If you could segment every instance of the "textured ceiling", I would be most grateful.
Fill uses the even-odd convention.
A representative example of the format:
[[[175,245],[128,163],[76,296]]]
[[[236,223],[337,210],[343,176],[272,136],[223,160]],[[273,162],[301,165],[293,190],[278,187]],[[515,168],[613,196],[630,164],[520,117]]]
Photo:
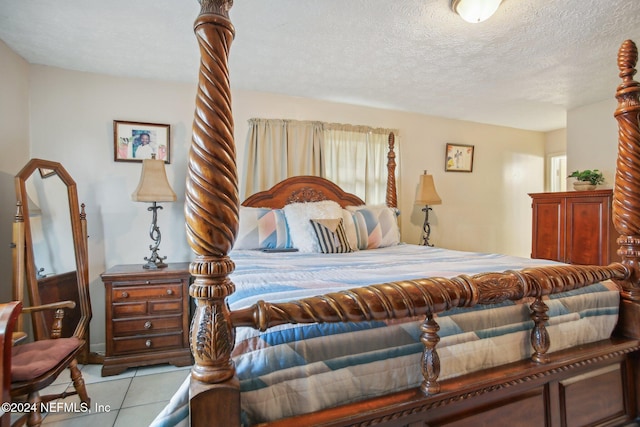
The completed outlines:
[[[640,0],[504,0],[496,15],[481,24],[467,24],[450,10],[449,0],[236,0],[230,15],[237,32],[230,53],[230,72],[232,87],[427,114],[526,129],[546,131],[565,127],[566,110],[612,98],[618,82],[615,53],[624,39],[640,40]],[[196,80],[199,56],[192,27],[200,6],[195,0],[0,0],[0,39],[30,63],[98,73],[187,82]]]

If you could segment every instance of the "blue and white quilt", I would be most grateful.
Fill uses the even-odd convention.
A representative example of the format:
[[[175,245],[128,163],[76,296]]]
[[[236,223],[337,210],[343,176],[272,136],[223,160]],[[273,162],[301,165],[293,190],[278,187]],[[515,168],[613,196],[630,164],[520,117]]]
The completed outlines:
[[[422,380],[420,365],[423,346],[419,339],[421,318],[402,321],[331,324],[283,325],[261,332],[248,328],[237,328],[235,349],[233,355],[241,385],[241,401],[246,425],[314,411],[370,397],[419,386]],[[260,300],[279,302],[339,291],[359,286],[427,277],[447,277],[491,271],[497,272],[553,264],[553,261],[528,259],[495,254],[462,252],[430,247],[403,244],[396,246],[344,254],[282,253],[238,250],[230,254],[237,267],[231,277],[237,290],[229,299],[231,310],[249,306]],[[455,310],[437,315],[440,341],[437,347],[441,363],[441,380],[530,357],[532,351],[529,336],[532,325],[528,305],[506,302],[497,305]],[[552,351],[609,338],[617,320],[619,293],[614,284],[608,282],[549,297],[546,302],[549,307],[549,330]],[[188,379],[166,408],[155,420],[153,426],[186,425],[188,413]]]

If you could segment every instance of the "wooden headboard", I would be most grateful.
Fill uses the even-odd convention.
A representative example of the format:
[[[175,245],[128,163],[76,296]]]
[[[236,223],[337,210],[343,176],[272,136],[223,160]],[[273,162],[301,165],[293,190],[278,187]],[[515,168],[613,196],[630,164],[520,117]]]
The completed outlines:
[[[352,194],[346,192],[332,182],[324,178],[315,176],[298,176],[288,178],[275,185],[271,189],[256,193],[245,200],[242,204],[244,206],[270,208],[274,209],[281,208],[290,203],[305,202],[313,202],[325,200],[331,200],[337,202],[341,207],[363,205],[364,201]]]

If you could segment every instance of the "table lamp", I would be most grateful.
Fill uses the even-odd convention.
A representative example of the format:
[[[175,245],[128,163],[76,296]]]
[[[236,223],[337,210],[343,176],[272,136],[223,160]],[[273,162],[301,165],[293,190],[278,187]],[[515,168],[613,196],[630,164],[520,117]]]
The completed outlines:
[[[151,159],[144,159],[142,162],[142,172],[138,186],[131,196],[133,201],[142,202],[149,202],[153,204],[147,209],[152,212],[152,221],[149,233],[151,238],[154,243],[150,245],[151,255],[143,259],[148,262],[142,266],[146,269],[155,269],[167,267],[167,264],[163,262],[167,257],[160,257],[158,253],[161,237],[160,229],[157,224],[157,210],[163,208],[156,203],[161,202],[175,202],[177,198],[169,183],[167,178],[163,160],[156,159],[154,154]]]
[[[431,230],[429,222],[429,211],[433,209],[428,205],[434,205],[441,204],[442,201],[436,190],[432,175],[427,174],[426,169],[423,175],[421,175],[417,196],[415,204],[424,205],[423,212],[425,212],[425,220],[423,225],[422,242],[421,244],[427,246],[432,246],[434,245],[429,243],[429,239]]]

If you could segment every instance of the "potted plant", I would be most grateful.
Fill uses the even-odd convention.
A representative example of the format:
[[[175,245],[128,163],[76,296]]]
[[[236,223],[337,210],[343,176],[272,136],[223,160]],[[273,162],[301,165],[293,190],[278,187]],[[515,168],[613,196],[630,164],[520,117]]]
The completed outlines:
[[[600,184],[604,183],[604,179],[603,175],[600,171],[596,169],[592,170],[586,170],[581,171],[577,170],[571,173],[568,177],[571,178],[576,178],[573,184],[575,190],[593,190]]]

